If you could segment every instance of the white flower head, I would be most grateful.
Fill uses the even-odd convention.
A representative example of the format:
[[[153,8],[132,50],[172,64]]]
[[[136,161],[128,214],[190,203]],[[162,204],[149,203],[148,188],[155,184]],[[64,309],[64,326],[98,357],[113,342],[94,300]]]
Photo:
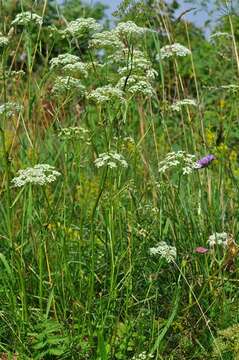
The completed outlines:
[[[31,167],[21,170],[18,171],[17,176],[12,179],[12,183],[14,187],[21,187],[25,185],[30,183],[36,185],[46,185],[46,184],[54,182],[57,178],[57,177],[61,175],[60,172],[56,171],[54,167],[47,164],[38,164],[33,167]]]
[[[231,34],[227,32],[216,32],[212,34],[209,37],[209,41],[211,42],[215,41],[215,39],[221,38],[225,39],[226,38],[230,39],[232,38],[232,34]]]
[[[22,25],[26,26],[29,24],[31,24],[41,26],[43,22],[43,18],[40,16],[34,13],[32,13],[29,11],[25,12],[23,12],[16,15],[15,19],[12,21],[11,25]]]
[[[147,97],[151,97],[155,95],[155,93],[154,89],[151,84],[147,81],[143,80],[139,80],[136,84],[133,85],[128,89],[129,93],[133,94],[134,95],[142,95]]]
[[[189,49],[178,43],[174,43],[176,44],[168,45],[167,45],[161,48],[159,54],[157,54],[156,59],[157,60],[168,58],[174,56],[176,56],[183,57],[191,54],[191,52]]]
[[[63,77],[59,76],[60,77],[57,77],[53,87],[52,89],[52,93],[57,96],[58,95],[65,95],[73,92],[74,93],[78,95],[84,95],[85,90],[85,86],[82,84],[80,80],[70,76]]]
[[[83,140],[87,142],[89,141],[88,134],[89,136],[89,130],[86,129],[82,127],[68,127],[66,128],[62,128],[59,133],[58,135],[61,140],[69,140],[76,139]]]
[[[168,245],[166,242],[162,241],[160,242],[159,242],[157,246],[149,249],[150,255],[159,255],[164,258],[165,258],[168,263],[176,261],[175,260],[177,255],[177,251],[175,247]]]
[[[146,28],[140,27],[136,25],[133,21],[128,21],[126,22],[120,22],[114,30],[119,37],[140,37],[144,35],[148,29]]]
[[[227,233],[225,232],[219,233],[215,232],[214,234],[210,235],[208,241],[207,241],[210,247],[213,247],[219,245],[223,245],[221,246],[226,247],[228,244],[228,237],[229,237]]]
[[[91,91],[87,96],[88,100],[92,101],[96,103],[101,104],[117,100],[120,102],[124,102],[123,91],[122,92],[119,88],[111,86],[112,85],[105,85],[107,86],[100,87],[96,89]]]
[[[99,156],[94,162],[95,166],[98,168],[105,166],[107,166],[112,169],[115,168],[117,168],[119,166],[126,168],[128,167],[128,164],[122,155],[115,152],[108,152],[110,153],[105,153],[99,154]]]
[[[130,360],[148,360],[154,358],[154,355],[152,354],[147,354],[146,350],[145,352],[144,350],[142,353],[132,356],[134,357]]]
[[[183,175],[189,174],[193,172],[194,170],[199,168],[195,155],[192,155],[180,150],[180,151],[176,152],[172,152],[168,154],[167,154],[166,158],[159,163],[159,171],[160,173],[164,173],[169,170],[175,167],[177,167],[182,170]]]
[[[7,102],[7,103],[0,105],[0,117],[5,115],[5,116],[9,118],[10,117],[17,113],[18,113],[23,110],[23,106],[19,104],[12,102]]]
[[[6,47],[9,43],[9,41],[7,37],[2,35],[1,31],[0,33],[0,48]]]
[[[95,33],[89,43],[89,45],[90,47],[98,49],[99,48],[116,49],[121,48],[124,46],[117,35],[117,33],[113,30],[109,31],[104,31],[100,33]]]
[[[196,107],[197,106],[197,102],[193,99],[184,99],[176,101],[172,106],[171,104],[171,109],[174,111],[180,111],[183,106],[192,106]]]
[[[68,53],[62,54],[61,54],[56,57],[51,59],[50,62],[50,69],[59,68],[59,67],[61,68],[69,64],[74,64],[81,60],[78,58],[80,57]]]
[[[75,20],[70,22],[65,29],[64,32],[65,33],[77,38],[81,38],[86,36],[90,36],[101,29],[101,25],[97,23],[95,19],[91,18],[79,18]]]

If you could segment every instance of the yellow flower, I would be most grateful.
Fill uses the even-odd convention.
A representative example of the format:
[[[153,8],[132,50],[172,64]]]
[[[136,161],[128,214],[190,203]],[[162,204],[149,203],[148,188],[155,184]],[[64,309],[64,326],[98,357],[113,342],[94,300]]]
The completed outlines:
[[[210,129],[206,129],[206,138],[208,146],[213,146],[215,144],[216,138],[216,133],[212,132]]]

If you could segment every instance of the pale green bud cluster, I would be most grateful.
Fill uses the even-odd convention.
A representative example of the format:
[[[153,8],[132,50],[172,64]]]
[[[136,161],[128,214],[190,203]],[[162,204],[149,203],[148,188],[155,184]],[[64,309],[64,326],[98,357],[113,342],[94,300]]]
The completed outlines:
[[[12,21],[11,25],[21,25],[26,26],[29,24],[31,24],[41,26],[43,22],[43,18],[40,16],[34,13],[32,13],[29,11],[25,12],[23,12],[16,15],[15,19]]]

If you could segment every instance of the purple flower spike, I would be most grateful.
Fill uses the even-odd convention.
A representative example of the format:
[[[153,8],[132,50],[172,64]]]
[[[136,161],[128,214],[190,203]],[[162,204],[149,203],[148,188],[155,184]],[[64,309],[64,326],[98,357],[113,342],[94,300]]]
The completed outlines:
[[[202,168],[207,167],[214,159],[215,161],[215,156],[211,154],[210,154],[206,156],[197,161],[198,167],[198,168]]]
[[[202,254],[208,253],[207,252],[210,250],[208,248],[202,247],[197,247],[197,249],[196,247],[194,251],[197,253]]]

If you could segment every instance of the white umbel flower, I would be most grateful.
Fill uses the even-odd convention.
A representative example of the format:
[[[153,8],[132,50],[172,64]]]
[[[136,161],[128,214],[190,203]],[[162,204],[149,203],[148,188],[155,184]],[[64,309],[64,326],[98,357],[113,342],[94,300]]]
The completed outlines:
[[[101,25],[97,23],[95,19],[91,18],[79,18],[75,20],[70,22],[67,26],[64,31],[65,33],[77,38],[80,38],[86,36],[90,36],[101,29]]]
[[[133,21],[128,21],[126,22],[120,22],[114,30],[119,37],[140,37],[144,35],[148,29],[146,28],[140,27],[136,25]]]
[[[80,140],[89,141],[89,130],[86,129],[82,127],[69,127],[65,128],[62,128],[59,133],[58,135],[61,140],[65,140],[80,139]]]
[[[95,33],[89,44],[90,47],[98,49],[99,48],[115,49],[122,48],[124,45],[120,40],[117,34],[114,30],[110,31],[104,31],[100,33]]]
[[[121,102],[124,102],[123,92],[118,88],[111,85],[105,85],[107,86],[100,87],[96,89],[91,91],[88,95],[87,98],[92,101],[96,103],[101,104],[106,103],[111,101],[115,101],[116,99]]]
[[[152,354],[147,354],[146,351],[143,351],[143,352],[137,355],[134,355],[132,359],[130,360],[148,360],[154,358],[154,355]]]
[[[59,70],[62,72],[66,75],[72,76],[72,75],[76,76],[80,75],[86,78],[88,75],[87,67],[88,69],[88,64],[81,62],[79,57],[68,53],[64,54],[61,54],[57,56],[59,57],[52,58],[50,61],[50,69],[52,70],[54,69]]]
[[[74,64],[80,61],[80,58],[77,56],[67,53],[63,54],[61,54],[56,57],[51,59],[50,62],[50,68],[51,70],[55,68],[61,68],[69,64]]]
[[[58,95],[63,95],[67,94],[71,92],[77,93],[79,95],[83,95],[85,91],[85,87],[81,82],[80,80],[70,76],[63,77],[59,76],[60,77],[57,77],[53,87],[52,89],[52,93],[57,96]]]
[[[16,15],[15,19],[12,21],[11,25],[25,25],[25,26],[31,23],[36,25],[41,26],[43,22],[43,18],[40,16],[34,13],[32,13],[29,11],[25,12],[23,12]]]
[[[38,164],[33,167],[30,167],[25,169],[19,170],[16,177],[12,179],[12,183],[14,187],[21,187],[25,185],[30,183],[31,184],[38,185],[42,186],[53,182],[57,179],[57,177],[61,175],[60,172],[56,171],[54,167],[50,165],[46,164]]]
[[[9,43],[9,41],[7,37],[2,35],[1,31],[0,33],[0,48],[6,47]]]
[[[191,54],[191,52],[189,49],[178,43],[174,43],[176,44],[168,45],[167,45],[161,48],[159,54],[157,54],[156,59],[157,60],[168,58],[174,56],[176,56],[183,57]]]
[[[215,247],[213,246],[221,245],[225,247],[227,246],[228,240],[228,234],[225,232],[219,233],[215,232],[214,234],[210,235],[208,241],[207,241],[210,247]]]
[[[133,85],[128,89],[129,93],[133,94],[134,95],[142,95],[147,97],[151,97],[156,94],[152,86],[149,82],[144,80],[141,80],[139,81]]]
[[[102,153],[98,155],[100,156],[94,161],[95,166],[98,168],[105,166],[107,166],[112,169],[115,168],[117,168],[119,166],[126,168],[128,167],[128,164],[122,155],[115,152],[110,152],[106,153]]]
[[[7,103],[0,105],[0,117],[5,115],[6,117],[10,117],[17,113],[19,113],[23,108],[23,106],[19,104],[12,102],[7,102]]]
[[[184,151],[179,150],[181,151],[176,152],[172,152],[168,154],[167,154],[166,158],[159,163],[159,171],[160,173],[164,173],[170,169],[177,167],[182,170],[183,175],[189,174],[193,172],[194,170],[199,168],[195,155],[188,154]]]
[[[214,41],[216,39],[221,38],[225,39],[226,38],[231,39],[232,37],[232,35],[230,33],[226,32],[216,32],[212,34],[209,37],[209,41]]]
[[[192,106],[196,107],[197,106],[197,102],[193,99],[181,99],[183,100],[179,100],[175,102],[175,103],[171,105],[171,109],[174,111],[180,111],[182,107],[186,105],[187,106]]]
[[[162,241],[160,242],[159,242],[157,246],[149,249],[150,255],[159,255],[165,259],[168,263],[173,262],[175,261],[177,254],[176,248],[167,244],[166,242]]]

